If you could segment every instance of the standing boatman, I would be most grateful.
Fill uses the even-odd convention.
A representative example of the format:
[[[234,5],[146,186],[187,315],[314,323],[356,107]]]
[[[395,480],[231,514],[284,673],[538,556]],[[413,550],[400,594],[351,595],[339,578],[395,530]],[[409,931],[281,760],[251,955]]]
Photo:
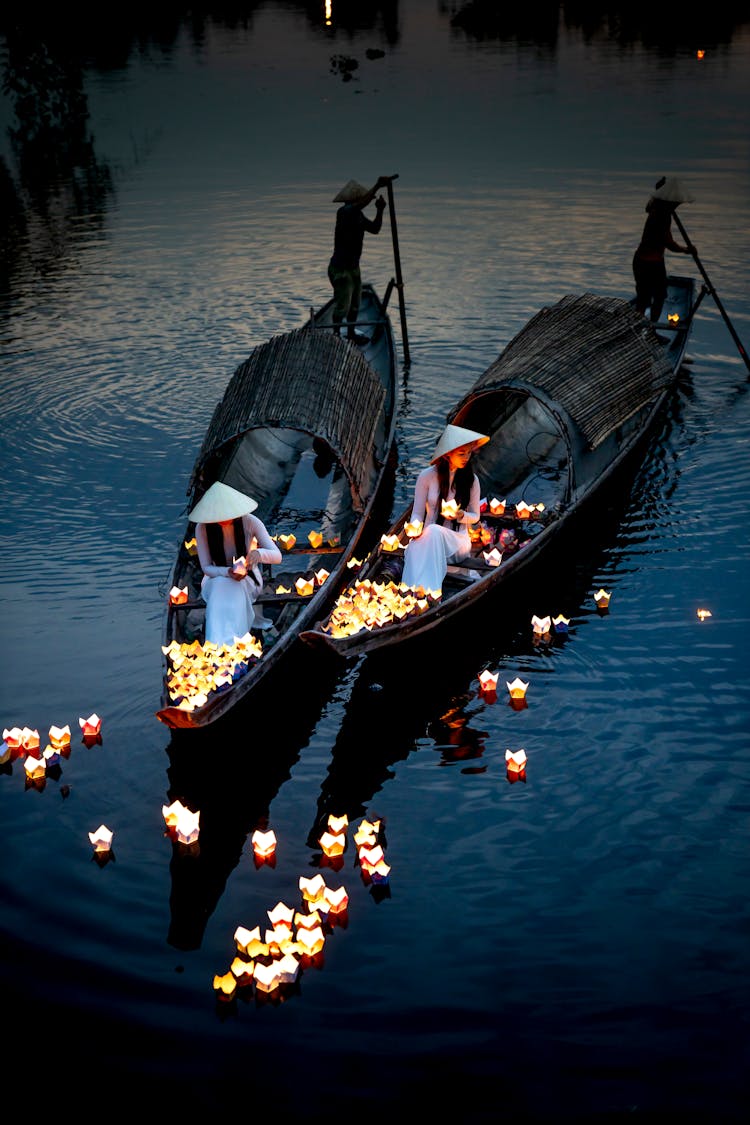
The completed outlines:
[[[369,338],[356,332],[355,326],[359,311],[362,285],[360,270],[360,262],[365,231],[376,235],[381,230],[385,200],[381,195],[376,198],[376,215],[374,219],[367,218],[363,212],[376,195],[379,189],[388,185],[392,177],[380,176],[374,186],[368,190],[356,181],[350,180],[332,200],[343,205],[337,211],[334,238],[334,249],[328,267],[328,276],[334,291],[333,321],[335,334],[340,336],[340,328],[345,319],[348,323],[347,338],[359,345],[368,344]]]

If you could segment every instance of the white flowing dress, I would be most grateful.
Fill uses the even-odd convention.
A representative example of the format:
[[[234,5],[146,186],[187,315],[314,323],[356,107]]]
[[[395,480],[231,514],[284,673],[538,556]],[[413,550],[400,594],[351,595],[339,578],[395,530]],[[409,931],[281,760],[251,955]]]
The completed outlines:
[[[228,567],[214,564],[211,557],[205,524],[198,523],[196,527],[196,539],[199,560],[204,574],[201,584],[201,593],[206,604],[205,640],[219,645],[233,643],[235,638],[243,636],[259,622],[253,602],[255,594],[261,590],[262,582],[259,567],[255,567],[246,577],[239,581],[226,575]],[[280,563],[281,552],[270,536],[261,520],[250,513],[242,517],[247,552],[257,547],[262,563]],[[232,561],[236,551],[233,523],[222,526],[225,557]],[[251,574],[257,579],[257,583],[252,579]]]
[[[421,520],[425,526],[420,536],[410,541],[406,548],[402,581],[407,585],[433,591],[441,591],[448,564],[458,562],[472,553],[468,527],[478,521],[480,512],[480,483],[475,474],[472,484],[469,503],[461,521],[451,521],[441,525],[436,522],[440,512],[439,479],[435,466],[429,465],[417,478],[410,522]],[[453,475],[451,471],[447,499],[454,499]]]

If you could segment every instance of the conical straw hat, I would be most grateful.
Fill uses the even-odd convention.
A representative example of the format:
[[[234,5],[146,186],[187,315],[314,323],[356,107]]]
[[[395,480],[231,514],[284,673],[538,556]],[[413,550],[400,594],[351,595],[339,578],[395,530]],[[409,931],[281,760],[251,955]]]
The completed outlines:
[[[675,177],[662,177],[657,183],[653,192],[651,198],[673,203],[676,205],[682,203],[688,202],[693,202],[694,198],[683,185],[680,180]]]
[[[452,425],[447,425],[437,444],[431,460],[433,464],[442,456],[462,446],[469,445],[478,448],[490,441],[490,437],[472,430]]]
[[[258,506],[257,501],[222,482],[214,482],[189,514],[189,519],[197,523],[212,523],[232,520],[254,511]]]
[[[349,180],[333,199],[333,202],[350,203],[356,202],[362,199],[369,194],[369,189],[354,180]]]

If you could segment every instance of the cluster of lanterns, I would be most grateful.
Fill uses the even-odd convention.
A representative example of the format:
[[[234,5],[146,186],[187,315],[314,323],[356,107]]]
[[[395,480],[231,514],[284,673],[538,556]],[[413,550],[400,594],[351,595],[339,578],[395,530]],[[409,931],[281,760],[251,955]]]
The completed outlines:
[[[440,598],[440,591],[426,591],[390,581],[381,582],[366,579],[356,581],[353,587],[348,587],[339,597],[323,629],[333,637],[347,637],[366,629],[370,630],[388,625],[425,611]]]
[[[50,726],[46,745],[42,748],[39,730],[28,726],[3,729],[3,741],[0,745],[0,766],[23,758],[24,773],[27,783],[39,789],[43,787],[49,770],[56,769],[58,777],[61,759],[69,757],[71,750],[71,734],[70,726]],[[89,747],[101,743],[101,718],[95,713],[86,718],[79,718],[79,725],[82,732],[82,742]]]
[[[198,843],[200,831],[200,812],[191,810],[176,799],[170,806],[162,806],[162,812],[165,822],[168,836],[187,848],[192,848]]]
[[[364,818],[353,836],[357,851],[357,857],[363,881],[367,884],[388,884],[391,869],[385,859],[381,829],[381,821],[370,821]],[[326,827],[318,841],[322,851],[331,866],[337,869],[343,861],[343,855],[347,847],[347,839],[348,817],[329,815]]]
[[[348,910],[348,893],[343,886],[333,888],[327,885],[322,875],[311,878],[299,877],[301,903],[295,908],[280,901],[267,914],[270,927],[248,929],[240,924],[234,934],[236,953],[226,973],[215,975],[213,979],[214,992],[220,1000],[232,1000],[240,989],[245,995],[254,985],[256,993],[282,997],[297,981],[301,971],[310,966],[321,967],[325,942],[335,926],[345,924]]]
[[[180,643],[174,640],[167,646],[162,646],[162,651],[168,661],[167,690],[173,704],[185,711],[191,711],[206,704],[211,693],[231,686],[262,656],[262,647],[259,640],[249,632],[229,645],[218,645],[207,642],[203,645],[197,640],[190,643]]]

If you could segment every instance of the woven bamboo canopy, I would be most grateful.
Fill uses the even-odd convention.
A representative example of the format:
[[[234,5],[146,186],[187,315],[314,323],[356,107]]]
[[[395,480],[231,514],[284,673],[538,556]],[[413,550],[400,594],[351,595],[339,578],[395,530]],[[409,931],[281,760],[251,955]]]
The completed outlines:
[[[585,294],[563,297],[555,306],[542,308],[510,342],[454,410],[448,421],[456,417],[478,396],[512,387],[532,393],[537,389],[564,408],[577,425],[591,448],[595,448],[615,429],[661,393],[673,379],[673,369],[651,327],[627,300]]]
[[[366,503],[378,424],[384,407],[385,387],[357,348],[330,333],[303,327],[275,337],[254,349],[247,360],[237,368],[214,412],[193,470],[191,488],[208,459],[249,430],[260,427],[296,429],[323,438],[332,448],[348,479],[355,509],[362,510]]]

